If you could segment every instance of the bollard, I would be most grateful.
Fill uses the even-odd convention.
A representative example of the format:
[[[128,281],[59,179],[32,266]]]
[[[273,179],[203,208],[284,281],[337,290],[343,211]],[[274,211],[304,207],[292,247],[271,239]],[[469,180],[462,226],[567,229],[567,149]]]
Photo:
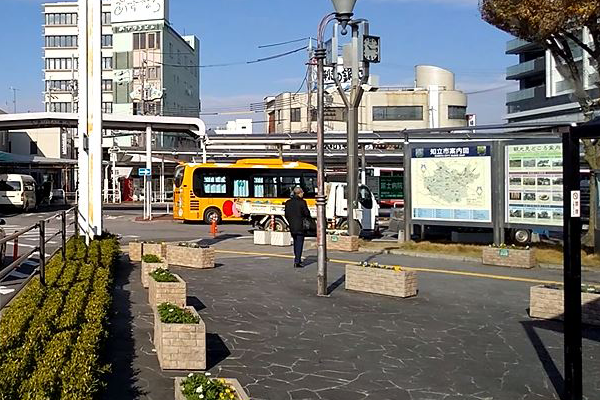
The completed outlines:
[[[45,266],[46,262],[45,257],[45,246],[46,242],[45,229],[45,221],[43,220],[39,222],[39,265],[40,281],[43,286],[47,285],[46,284],[45,277]]]
[[[217,222],[217,218],[216,217],[212,219],[211,226],[211,234],[214,236],[212,237],[216,237],[216,236],[218,232]]]
[[[19,241],[17,236],[14,240],[13,251],[13,261],[17,259],[19,253],[18,246]]]
[[[271,227],[271,231],[275,231],[275,216],[273,215],[271,215],[271,219],[270,223]]]

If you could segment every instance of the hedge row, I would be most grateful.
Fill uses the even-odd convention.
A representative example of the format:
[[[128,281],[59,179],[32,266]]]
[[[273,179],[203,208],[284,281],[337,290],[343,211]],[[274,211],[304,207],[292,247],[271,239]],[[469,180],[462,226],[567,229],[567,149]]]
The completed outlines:
[[[92,242],[88,248],[82,238],[73,238],[68,243],[66,261],[58,254],[47,265],[46,282],[45,288],[36,278],[29,284],[0,320],[0,400],[52,400],[56,399],[85,400],[93,399],[101,388],[108,366],[104,365],[101,357],[103,344],[107,334],[107,321],[111,298],[110,291],[112,284],[112,269],[119,252],[119,244],[115,238],[107,237]]]

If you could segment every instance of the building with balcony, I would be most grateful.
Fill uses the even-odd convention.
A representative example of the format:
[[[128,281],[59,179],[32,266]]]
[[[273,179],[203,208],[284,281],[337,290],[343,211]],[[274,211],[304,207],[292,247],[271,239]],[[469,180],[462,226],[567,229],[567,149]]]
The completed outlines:
[[[371,83],[364,94],[359,108],[359,130],[368,132],[387,131],[399,131],[405,129],[411,129],[466,126],[467,95],[455,88],[455,78],[453,73],[438,67],[421,65],[416,67],[415,85],[411,87],[386,87]],[[316,94],[312,93],[311,104],[311,121],[309,127],[308,93],[282,93],[276,96],[266,98],[266,119],[268,123],[268,133],[294,133],[316,131],[316,109],[317,99]],[[343,100],[332,85],[325,97],[325,131],[346,132],[347,113]]]
[[[519,63],[507,68],[506,79],[518,82],[519,90],[508,93],[506,98],[508,122],[581,122],[583,118],[578,102],[573,96],[573,91],[568,81],[563,78],[556,68],[556,62],[549,52],[538,45],[517,38],[507,42],[506,54],[518,56]],[[585,87],[595,99],[600,95],[598,87],[599,79],[593,68],[593,62],[581,48],[574,45],[572,51],[583,73],[582,77]],[[579,33],[580,38],[588,43],[592,42],[588,32],[584,30]]]

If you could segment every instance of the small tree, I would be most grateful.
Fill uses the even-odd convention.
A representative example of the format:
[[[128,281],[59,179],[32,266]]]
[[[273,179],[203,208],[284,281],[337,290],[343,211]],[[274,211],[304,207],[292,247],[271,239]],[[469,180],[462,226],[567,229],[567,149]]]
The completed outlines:
[[[600,78],[600,2],[596,0],[481,0],[480,7],[483,20],[521,39],[535,43],[550,51],[556,62],[556,68],[565,80],[569,82],[574,92],[573,96],[579,104],[586,121],[593,119],[600,110],[600,99],[592,97],[585,87],[584,77],[586,73],[576,62],[573,49],[582,48],[583,54],[590,57],[592,66]],[[584,140],[585,159],[593,170],[600,169],[600,143]],[[583,240],[585,245],[592,246],[594,242],[594,231],[597,209],[596,202],[590,201],[590,221],[588,233]],[[595,179],[590,179],[590,193],[593,199],[597,190]],[[591,37],[591,44],[579,35],[586,28]],[[595,83],[600,88],[600,81]]]

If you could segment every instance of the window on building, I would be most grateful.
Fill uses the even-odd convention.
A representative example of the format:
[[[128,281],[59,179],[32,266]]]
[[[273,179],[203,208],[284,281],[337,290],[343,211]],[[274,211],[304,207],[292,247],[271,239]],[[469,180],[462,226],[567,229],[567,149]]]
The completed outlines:
[[[45,47],[50,48],[76,47],[77,47],[78,43],[78,37],[75,35],[50,35],[45,37]]]
[[[78,13],[46,13],[45,16],[45,21],[46,25],[76,25],[78,22]]]
[[[466,120],[466,113],[467,107],[465,106],[455,106],[451,105],[449,106],[448,107],[448,119],[465,120]]]
[[[102,90],[105,91],[112,91],[113,89],[113,81],[110,79],[103,79],[102,82]]]
[[[78,70],[78,58],[47,58],[45,61],[45,69],[48,70],[72,70],[70,69]],[[74,65],[72,64],[74,60]]]
[[[347,109],[344,107],[325,107],[324,112],[324,121],[343,121],[341,122],[347,121]]]
[[[37,155],[38,153],[38,147],[36,142],[32,141],[30,143],[30,155]]]
[[[46,92],[57,91],[68,92],[72,90],[77,88],[77,81],[65,80],[47,80],[46,83]]]
[[[111,23],[111,12],[102,12],[102,24],[105,25],[110,25]]]
[[[423,120],[423,106],[374,106],[373,109],[373,121],[398,121]]]
[[[147,49],[160,49],[161,45],[160,44],[161,35],[160,32],[151,32],[149,33],[145,32],[143,33],[134,33],[133,38],[133,46],[134,50]]]
[[[111,57],[102,57],[102,69],[105,70],[111,70],[113,67],[113,58]]]
[[[299,108],[292,108],[291,111],[291,122],[300,122],[301,120],[301,109]]]
[[[68,113],[72,112],[71,102],[48,102],[44,105],[46,106],[46,111],[49,112],[64,113]],[[74,108],[73,112],[77,112],[78,110],[78,103],[74,103]]]
[[[112,47],[113,45],[113,35],[111,34],[107,34],[109,35],[102,35],[101,40],[102,46],[103,48]]]
[[[102,105],[102,113],[109,114],[111,114],[113,111],[113,103],[111,102],[103,102]]]
[[[161,67],[149,67],[148,70],[148,79],[152,79],[156,80],[157,79],[161,79]]]

